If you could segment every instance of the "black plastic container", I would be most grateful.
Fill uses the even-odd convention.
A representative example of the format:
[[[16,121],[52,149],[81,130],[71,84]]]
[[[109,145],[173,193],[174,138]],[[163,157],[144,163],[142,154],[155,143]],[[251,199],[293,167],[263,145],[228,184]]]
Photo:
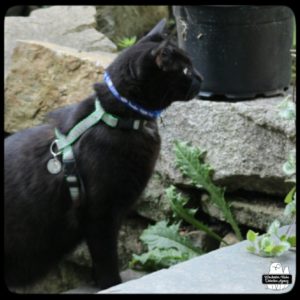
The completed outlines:
[[[291,59],[290,50],[292,45],[293,23],[293,11],[287,6],[253,6],[243,5],[223,6],[203,5],[201,6],[174,6],[173,10],[176,20],[179,46],[189,53],[197,68],[204,77],[201,90],[200,96],[207,97],[224,96],[230,99],[241,100],[263,95],[268,96],[278,94],[289,87],[291,72]]]

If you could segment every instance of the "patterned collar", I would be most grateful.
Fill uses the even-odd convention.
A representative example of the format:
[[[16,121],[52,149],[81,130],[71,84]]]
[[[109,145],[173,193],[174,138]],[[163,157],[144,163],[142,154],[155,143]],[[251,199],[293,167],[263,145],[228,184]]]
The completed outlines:
[[[159,117],[162,112],[162,110],[149,110],[144,108],[138,104],[121,96],[115,87],[107,71],[104,74],[104,80],[112,94],[114,95],[117,100],[123,103],[128,107],[137,112],[138,112],[143,115],[148,117],[155,118]]]

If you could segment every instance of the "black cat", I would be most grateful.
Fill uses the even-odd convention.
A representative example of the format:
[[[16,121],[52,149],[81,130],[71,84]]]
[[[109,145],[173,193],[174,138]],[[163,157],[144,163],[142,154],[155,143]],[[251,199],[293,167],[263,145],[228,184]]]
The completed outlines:
[[[95,84],[95,94],[79,103],[57,110],[49,115],[49,123],[15,133],[5,139],[5,280],[9,288],[28,284],[43,276],[77,245],[84,239],[87,243],[92,257],[95,280],[101,289],[120,283],[117,253],[117,237],[122,219],[128,210],[141,194],[151,175],[160,149],[160,139],[155,118],[159,112],[175,101],[185,101],[193,98],[199,92],[201,76],[194,68],[188,56],[181,50],[171,43],[164,33],[165,21],[163,20],[146,36],[135,45],[120,54],[117,58],[106,70],[114,87],[109,86],[109,82]],[[73,203],[64,175],[64,169],[57,174],[51,174],[46,167],[51,157],[50,146],[55,139],[54,128],[66,135],[79,122],[94,111],[97,97],[105,111],[121,120],[122,126],[114,128],[101,121],[85,131],[73,145],[73,150],[76,161],[77,169],[84,186],[81,191],[79,206]],[[114,91],[131,100],[131,104],[123,103],[114,95]],[[140,120],[137,128],[134,124],[136,120]],[[56,157],[61,161],[61,156]]]

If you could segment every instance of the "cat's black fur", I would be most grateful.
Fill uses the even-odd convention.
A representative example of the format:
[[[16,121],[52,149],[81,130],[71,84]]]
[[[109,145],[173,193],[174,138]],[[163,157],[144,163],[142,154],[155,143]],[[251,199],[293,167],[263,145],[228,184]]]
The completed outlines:
[[[49,150],[50,145],[54,139],[54,127],[59,128],[64,135],[75,125],[94,110],[94,102],[97,95],[106,111],[119,117],[145,119],[145,117],[133,111],[115,99],[104,83],[96,83],[95,94],[79,103],[61,109],[49,115],[49,123],[16,133],[5,139],[5,276],[8,286],[22,286],[33,282],[44,275],[83,240],[87,242],[93,261],[95,280],[100,288],[106,288],[120,282],[117,254],[117,234],[124,215],[141,194],[151,175],[160,149],[160,139],[155,120],[151,120],[142,131],[128,130],[111,128],[101,122],[89,129],[75,144],[73,148],[79,170],[86,189],[86,199],[78,208],[73,205],[62,172],[54,176],[48,172],[46,166],[51,156]],[[162,34],[162,22],[151,33],[134,46],[120,54],[114,62],[107,68],[114,84],[121,95],[138,103],[149,109],[164,109],[174,101],[189,100],[199,92],[201,78],[184,52],[173,45]]]

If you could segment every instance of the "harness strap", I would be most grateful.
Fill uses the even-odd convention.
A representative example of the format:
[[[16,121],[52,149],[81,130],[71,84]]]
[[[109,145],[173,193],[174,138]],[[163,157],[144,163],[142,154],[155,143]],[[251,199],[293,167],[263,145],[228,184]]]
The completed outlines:
[[[76,207],[80,204],[80,196],[84,191],[84,185],[77,168],[76,161],[72,147],[72,146],[80,137],[86,131],[101,120],[103,122],[107,125],[114,128],[126,129],[141,130],[145,126],[147,122],[146,120],[127,119],[118,118],[104,111],[97,97],[95,103],[95,111],[82,120],[71,129],[67,135],[62,134],[57,128],[55,128],[56,144],[58,151],[57,155],[62,153],[62,159],[64,171],[64,176],[69,189],[70,195]]]
[[[67,136],[62,135],[56,127],[55,129],[55,133],[58,140],[57,140],[56,144],[59,150],[60,151],[72,144],[88,129],[99,122],[101,120],[107,125],[111,127],[125,129],[131,129],[138,130],[142,129],[145,124],[146,126],[147,120],[131,119],[126,119],[118,118],[104,111],[99,101],[96,97],[95,104],[95,111],[82,120],[71,129]]]
[[[65,136],[56,129],[55,132],[57,139],[57,145],[59,141],[62,145],[66,145],[62,152],[62,159],[63,163],[64,177],[68,186],[69,192],[72,200],[75,205],[75,206],[79,206],[80,202],[80,190],[83,188],[80,185],[79,175],[77,169],[76,162],[73,150],[71,145],[68,145],[68,140],[66,136]]]
[[[55,133],[58,139],[56,144],[59,150],[62,150],[68,146],[73,144],[85,131],[94,125],[99,122],[105,113],[98,99],[96,99],[95,102],[95,111],[93,112],[85,118],[72,128],[68,134],[68,136],[64,136],[60,134],[57,128],[55,128]],[[113,116],[111,115],[110,114],[111,119],[107,117],[105,117],[109,120],[113,120]]]

